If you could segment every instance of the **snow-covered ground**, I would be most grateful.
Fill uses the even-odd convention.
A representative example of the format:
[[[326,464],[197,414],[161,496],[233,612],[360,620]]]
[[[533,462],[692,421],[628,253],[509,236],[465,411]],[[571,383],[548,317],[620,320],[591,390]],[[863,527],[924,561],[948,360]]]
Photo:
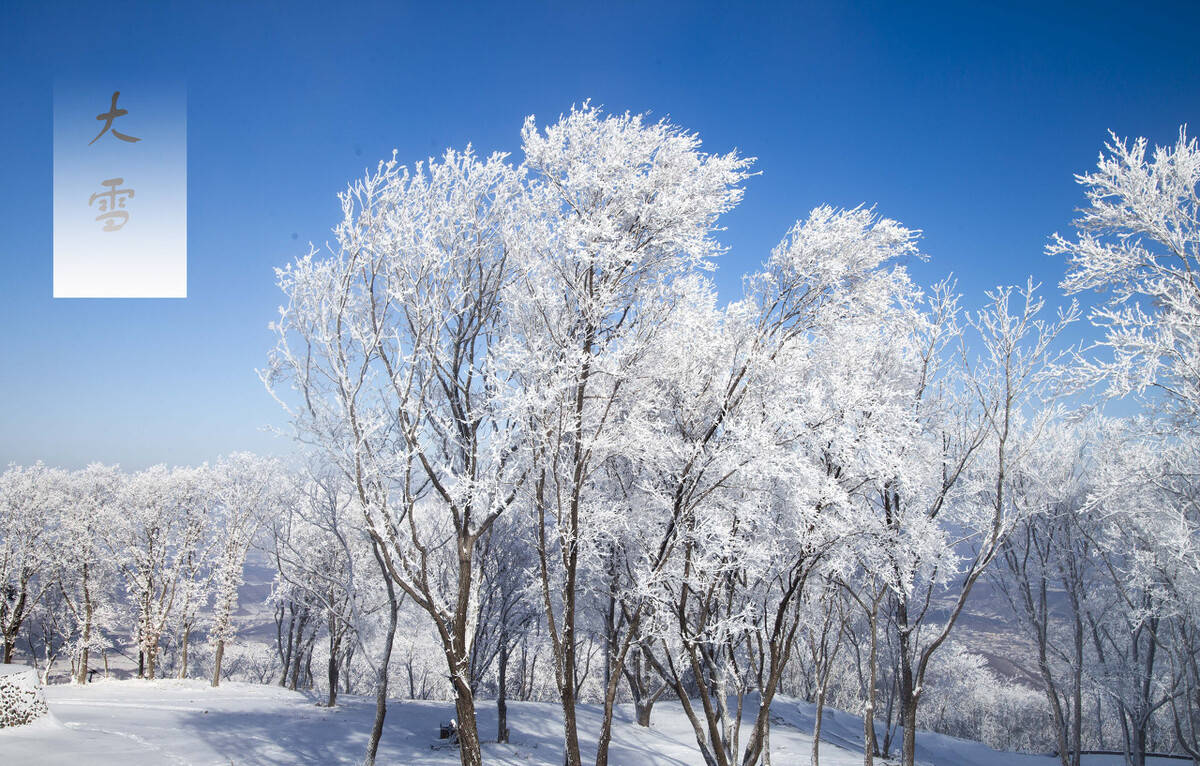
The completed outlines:
[[[46,691],[51,715],[31,725],[0,731],[0,764],[63,764],[67,766],[141,766],[182,764],[351,764],[360,760],[374,710],[370,699],[346,696],[335,709],[320,708],[311,697],[271,686],[229,683],[215,690],[202,681],[101,681],[84,687],[71,685],[51,686]],[[610,762],[617,766],[695,766],[701,763],[690,727],[677,704],[662,702],[655,707],[651,729],[634,726],[630,707],[619,708]],[[456,751],[436,748],[438,723],[453,716],[453,705],[439,702],[401,701],[390,705],[379,759],[382,764],[457,764]],[[561,762],[561,711],[555,704],[514,702],[508,708],[512,744],[484,744],[485,764],[556,766]],[[933,766],[1054,766],[1055,760],[1047,757],[995,752],[980,744],[936,735],[921,734],[919,760]],[[808,764],[811,745],[812,706],[783,699],[772,709],[777,719],[771,734],[773,762],[778,766]],[[828,710],[823,726],[822,765],[853,766],[863,761],[854,749],[862,732],[860,718]],[[598,727],[598,708],[584,705],[579,716],[585,748],[594,748],[594,733]],[[479,721],[483,738],[495,738],[496,715],[493,703],[480,704]],[[1096,758],[1088,766],[1115,764],[1120,759]]]

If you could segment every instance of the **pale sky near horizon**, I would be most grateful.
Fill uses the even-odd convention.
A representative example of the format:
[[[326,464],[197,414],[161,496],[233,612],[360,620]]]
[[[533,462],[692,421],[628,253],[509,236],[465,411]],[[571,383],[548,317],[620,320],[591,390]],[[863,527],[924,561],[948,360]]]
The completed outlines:
[[[649,111],[699,133],[709,151],[738,150],[759,159],[741,207],[726,217],[718,282],[724,299],[736,297],[740,276],[756,267],[791,224],[817,204],[875,204],[879,212],[923,231],[928,262],[912,264],[917,281],[929,283],[953,271],[972,306],[987,288],[1035,276],[1056,303],[1064,264],[1042,253],[1049,234],[1067,229],[1084,196],[1072,177],[1093,167],[1109,131],[1173,143],[1182,123],[1200,126],[1200,4],[1038,3],[806,3],[748,6],[685,3],[444,5],[437,10],[413,4],[31,2],[9,0],[0,30],[3,245],[0,254],[0,464],[40,460],[72,467],[100,460],[134,469],[155,463],[198,463],[241,448],[281,455],[292,445],[262,430],[284,418],[255,375],[273,342],[267,327],[280,301],[272,270],[326,239],[340,212],[336,192],[394,150],[410,165],[450,146],[519,153],[521,120],[532,113],[544,124],[587,98],[611,111]],[[185,81],[188,101],[188,297],[184,299],[51,299],[52,236],[51,113],[54,80],[127,67]]]

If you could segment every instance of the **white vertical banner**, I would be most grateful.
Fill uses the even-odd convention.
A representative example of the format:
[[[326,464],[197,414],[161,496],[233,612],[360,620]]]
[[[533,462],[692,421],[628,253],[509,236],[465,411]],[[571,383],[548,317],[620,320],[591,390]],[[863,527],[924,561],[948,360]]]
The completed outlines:
[[[126,75],[100,77],[90,74],[78,79],[63,79],[55,84],[53,126],[53,294],[55,298],[185,298],[187,294],[187,253],[186,96],[183,85]]]

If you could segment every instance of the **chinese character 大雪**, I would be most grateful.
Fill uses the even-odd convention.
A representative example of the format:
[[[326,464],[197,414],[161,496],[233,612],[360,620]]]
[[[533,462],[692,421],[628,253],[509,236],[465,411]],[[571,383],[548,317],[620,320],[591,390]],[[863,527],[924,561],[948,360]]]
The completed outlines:
[[[128,110],[117,108],[117,102],[120,91],[115,91],[112,96],[110,111],[97,115],[95,119],[105,121],[105,125],[101,131],[89,144],[90,145],[111,129],[112,134],[119,139],[131,143],[140,141],[142,139],[121,133],[112,127],[115,118],[128,114]]]
[[[134,196],[134,189],[118,189],[117,187],[124,182],[124,178],[115,178],[103,181],[102,186],[109,187],[109,191],[93,193],[89,201],[89,207],[99,199],[101,214],[96,217],[97,221],[105,221],[104,231],[116,231],[122,228],[129,219],[129,213],[124,210],[126,200]]]

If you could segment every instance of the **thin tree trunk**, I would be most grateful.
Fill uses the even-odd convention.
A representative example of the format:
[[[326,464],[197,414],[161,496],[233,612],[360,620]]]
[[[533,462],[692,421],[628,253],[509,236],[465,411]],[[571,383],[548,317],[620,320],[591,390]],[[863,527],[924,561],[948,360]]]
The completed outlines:
[[[815,712],[813,738],[810,761],[812,766],[819,766],[819,758],[820,740],[826,691],[823,684],[822,689],[818,692]]]
[[[598,739],[595,766],[608,766],[608,756],[612,735],[613,712],[617,693],[622,676],[627,655],[634,634],[637,629],[637,616],[631,619],[624,639],[614,653],[610,642],[606,642],[606,684],[601,729]]]
[[[566,548],[562,553],[565,572],[565,584],[563,592],[563,619],[560,679],[561,701],[564,713],[564,766],[581,766],[576,709],[577,700],[575,631],[580,515],[587,459],[584,454],[583,423],[586,395],[591,373],[591,358],[596,329],[590,325],[584,330],[583,363],[574,394],[574,421],[571,428],[573,440],[571,496],[568,504],[567,534],[562,538]]]
[[[328,661],[327,670],[328,694],[326,707],[334,707],[336,703],[339,676],[337,659],[339,648],[331,638],[331,648]]]
[[[220,683],[221,672],[225,643],[224,639],[218,639],[216,649],[214,661],[214,671],[211,683],[211,687],[218,687]]]
[[[1070,748],[1072,752],[1071,766],[1081,766],[1082,721],[1083,663],[1083,654],[1084,642],[1082,621],[1076,611],[1075,616],[1074,644],[1075,660],[1073,671],[1072,688],[1074,715],[1072,722]]]
[[[575,661],[574,635],[573,626],[569,630],[564,623],[563,674],[561,705],[564,713],[565,746],[564,751],[564,766],[581,766],[579,750],[578,732],[576,714]],[[573,614],[567,618],[573,623]]]
[[[288,687],[293,691],[297,689],[302,662],[304,658],[305,648],[303,639],[304,631],[307,621],[307,612],[303,611],[295,622],[296,624],[294,649],[292,653],[292,666],[290,670],[290,681]]]
[[[282,667],[282,671],[278,685],[282,687],[286,686],[289,671],[292,663],[293,645],[294,626],[296,619],[295,609],[294,606],[288,606],[288,621],[286,649],[281,653]],[[282,628],[282,614],[278,625],[277,632]]]
[[[82,633],[82,640],[83,646],[81,652],[78,670],[77,682],[85,685],[88,681],[89,647],[93,617],[93,607],[89,585],[89,570],[86,561],[82,567],[82,583],[84,598],[84,623]]]
[[[919,693],[915,687],[915,676],[912,661],[907,606],[904,600],[899,599],[896,608],[897,624],[899,628],[899,676],[900,720],[902,731],[901,762],[902,766],[915,766],[915,740],[917,709]]]
[[[185,679],[187,676],[188,660],[188,650],[190,631],[190,627],[185,623],[183,630],[181,653],[181,666],[179,674],[179,679]]]
[[[877,618],[878,600],[876,600],[874,611],[868,615],[869,643],[869,652],[867,690],[867,702],[863,717],[864,731],[864,766],[874,766],[874,756],[878,746],[875,728],[874,715],[877,695],[876,688],[877,666]]]
[[[378,541],[372,541],[373,552],[385,582],[388,594],[390,611],[388,629],[385,638],[383,655],[377,672],[376,707],[374,719],[364,759],[364,766],[374,766],[378,748],[381,738],[386,714],[389,677],[389,667],[397,624],[399,606],[393,582],[380,552]]]
[[[497,736],[497,743],[508,743],[507,714],[507,669],[509,649],[507,631],[502,629],[498,660],[498,688],[497,711],[498,715]]]
[[[762,743],[762,762],[763,766],[771,766],[770,726],[767,726],[763,732]]]
[[[158,650],[157,639],[152,643],[148,641],[145,653],[145,659],[146,663],[145,668],[147,680],[154,680],[157,667],[157,652]]]

